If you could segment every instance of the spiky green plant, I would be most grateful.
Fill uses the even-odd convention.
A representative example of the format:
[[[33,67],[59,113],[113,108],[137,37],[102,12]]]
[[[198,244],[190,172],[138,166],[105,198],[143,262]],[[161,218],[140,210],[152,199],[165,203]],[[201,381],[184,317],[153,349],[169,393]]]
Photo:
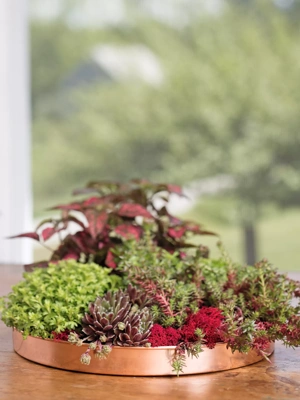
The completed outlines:
[[[195,283],[177,279],[179,275],[183,275],[184,270],[186,267],[186,261],[181,258],[179,252],[171,253],[159,247],[154,244],[150,234],[146,234],[144,239],[138,242],[128,242],[122,248],[114,249],[119,259],[118,270],[123,272],[128,281],[138,286],[147,296],[152,302],[151,310],[156,322],[166,326],[180,327],[184,322],[187,316],[187,311],[196,310],[199,302],[199,297]]]

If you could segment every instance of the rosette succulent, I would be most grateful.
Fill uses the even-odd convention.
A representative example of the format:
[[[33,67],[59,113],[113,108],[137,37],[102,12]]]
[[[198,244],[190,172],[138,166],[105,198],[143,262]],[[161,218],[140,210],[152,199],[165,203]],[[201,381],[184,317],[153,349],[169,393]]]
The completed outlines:
[[[137,346],[150,345],[148,339],[153,324],[151,315],[148,309],[144,308],[143,310],[139,310],[135,311],[129,313],[126,319],[126,323],[118,323],[116,328],[114,332],[116,336],[114,343],[119,346]],[[134,306],[131,308],[134,309]]]
[[[89,349],[81,358],[83,363],[87,363],[90,358],[89,351],[93,350],[96,356],[102,358],[109,355],[111,345],[128,347],[131,346],[150,346],[148,339],[150,335],[153,324],[153,319],[148,307],[151,305],[145,294],[130,285],[127,289],[114,292],[108,292],[102,297],[97,297],[95,301],[89,305],[88,312],[86,312],[82,320],[82,331],[78,334],[71,333],[69,337],[69,342],[79,344],[86,342],[90,343]]]

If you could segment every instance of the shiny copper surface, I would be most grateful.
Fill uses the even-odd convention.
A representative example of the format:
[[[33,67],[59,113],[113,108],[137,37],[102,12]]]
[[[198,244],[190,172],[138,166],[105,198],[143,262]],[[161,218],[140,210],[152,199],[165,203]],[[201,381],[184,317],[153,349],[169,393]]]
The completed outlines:
[[[114,347],[106,360],[100,360],[92,357],[90,365],[83,365],[80,361],[80,357],[87,348],[87,344],[80,347],[65,342],[43,339],[29,336],[25,341],[21,333],[14,329],[13,332],[13,339],[14,349],[18,354],[27,359],[44,365],[66,370],[109,375],[138,376],[158,376],[177,375],[172,370],[171,361],[174,351],[174,347],[141,348],[135,347],[130,348]],[[255,363],[263,359],[254,351],[244,354],[236,352],[233,355],[230,349],[226,349],[226,345],[220,343],[212,350],[205,347],[199,358],[195,358],[187,357],[184,370],[184,374],[196,374],[226,370],[237,368]],[[268,351],[270,355],[274,350],[274,344],[270,344]]]

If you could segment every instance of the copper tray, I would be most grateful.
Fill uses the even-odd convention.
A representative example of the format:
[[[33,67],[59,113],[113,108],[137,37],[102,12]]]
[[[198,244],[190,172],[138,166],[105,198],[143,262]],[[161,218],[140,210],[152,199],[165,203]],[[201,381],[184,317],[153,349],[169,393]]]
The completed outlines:
[[[15,329],[13,331],[13,341],[14,349],[20,356],[40,364],[66,370],[98,374],[132,376],[159,376],[176,375],[171,365],[172,356],[174,352],[175,347],[158,347],[154,348],[134,347],[128,348],[114,347],[106,360],[100,360],[92,357],[90,365],[83,365],[80,361],[81,354],[84,353],[88,345],[84,345],[80,347],[61,341],[56,341],[29,336],[25,341],[20,332]],[[234,355],[230,349],[226,349],[226,344],[219,343],[213,350],[209,349],[204,346],[203,351],[198,358],[187,357],[184,369],[184,374],[196,374],[226,370],[237,368],[255,363],[262,360],[264,356],[259,356],[255,351],[251,351],[247,354],[235,352]],[[271,343],[268,350],[268,355],[274,351],[274,344]]]

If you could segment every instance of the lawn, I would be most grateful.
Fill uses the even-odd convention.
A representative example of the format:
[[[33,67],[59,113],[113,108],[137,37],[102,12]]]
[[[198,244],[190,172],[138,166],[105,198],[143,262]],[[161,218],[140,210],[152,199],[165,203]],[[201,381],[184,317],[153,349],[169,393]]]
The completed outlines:
[[[267,208],[264,216],[257,225],[257,236],[258,260],[262,258],[266,258],[281,271],[300,271],[300,209],[278,210]],[[235,223],[230,221],[230,217],[227,217],[227,210],[232,210],[232,206],[224,199],[216,200],[210,201],[206,200],[198,203],[193,209],[184,215],[184,217],[201,223],[210,230],[219,233],[222,241],[233,260],[244,262],[242,229]],[[211,256],[217,256],[219,250],[216,245],[218,238],[207,236],[202,236],[200,242],[211,247]]]

